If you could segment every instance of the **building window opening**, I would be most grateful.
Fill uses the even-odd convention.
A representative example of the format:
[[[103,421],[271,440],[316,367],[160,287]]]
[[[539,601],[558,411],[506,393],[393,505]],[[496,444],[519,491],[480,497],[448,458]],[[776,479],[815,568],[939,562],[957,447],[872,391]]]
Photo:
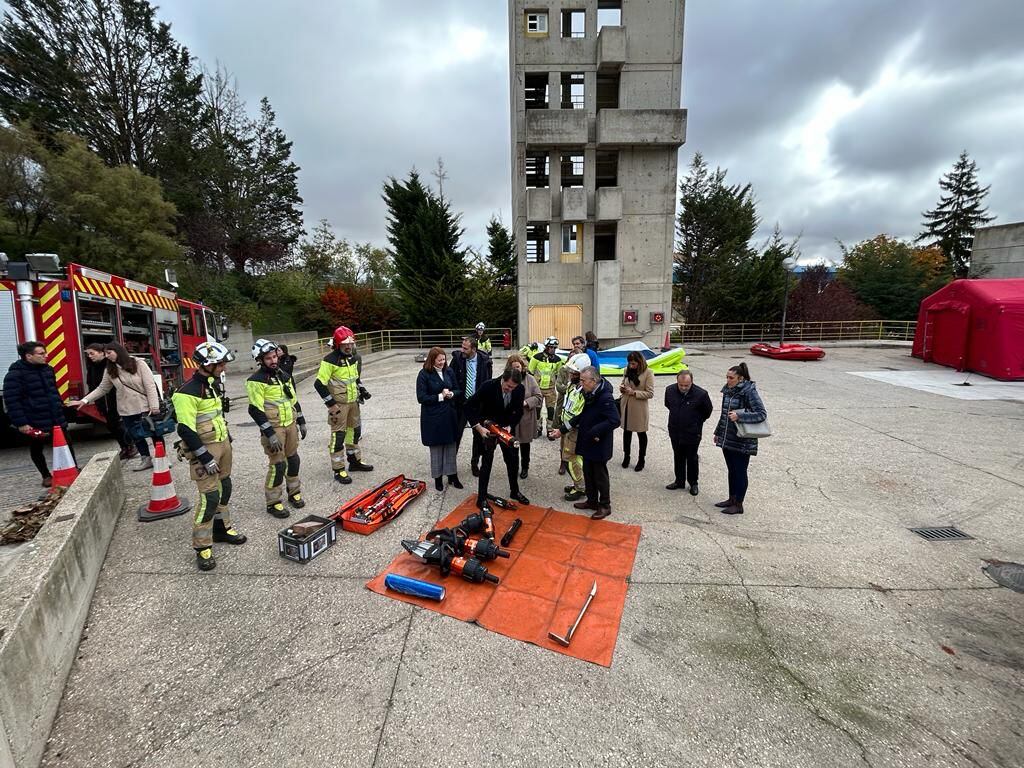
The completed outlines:
[[[562,240],[561,253],[564,255],[580,255],[582,252],[582,224],[562,224]]]
[[[549,225],[546,223],[535,223],[527,223],[526,236],[526,259],[528,263],[547,263],[549,259]]]
[[[584,86],[584,73],[561,73],[561,109],[585,109]]]
[[[603,222],[595,224],[594,232],[594,261],[611,260],[615,260],[616,256],[616,234],[617,226],[615,222]]]
[[[525,29],[527,36],[534,36],[538,37],[547,36],[548,32],[548,15],[546,11],[527,10],[525,13]]]
[[[621,26],[622,3],[621,0],[599,0],[598,5],[597,21],[598,31],[605,26]]]
[[[581,9],[564,9],[561,13],[561,36],[564,38],[572,38],[581,39],[585,37],[585,10]]]
[[[600,73],[597,75],[596,90],[596,107],[598,111],[605,109],[619,109],[620,73],[614,73],[610,74]]]
[[[526,73],[524,77],[524,83],[525,109],[548,109],[548,75],[545,71],[544,73]]]
[[[547,188],[549,185],[549,155],[545,152],[528,152],[526,155],[526,184],[527,188]]]
[[[561,188],[579,188],[583,187],[584,168],[584,154],[580,151],[561,155],[560,172],[561,170]]]
[[[597,188],[617,186],[618,151],[596,151],[595,166],[596,178],[595,187]]]

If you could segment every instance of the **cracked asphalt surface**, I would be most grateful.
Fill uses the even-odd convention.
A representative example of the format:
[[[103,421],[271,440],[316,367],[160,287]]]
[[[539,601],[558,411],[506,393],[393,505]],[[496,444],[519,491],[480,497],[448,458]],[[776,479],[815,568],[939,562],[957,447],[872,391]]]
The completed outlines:
[[[421,535],[469,492],[468,448],[460,454],[465,492],[429,490],[397,520],[371,537],[342,534],[336,546],[305,567],[282,560],[276,553],[277,522],[262,511],[263,456],[241,404],[229,414],[236,442],[233,509],[250,542],[236,549],[218,545],[216,571],[199,575],[193,565],[187,516],[149,524],[135,522],[135,508],[148,497],[144,479],[126,474],[130,496],[112,541],[43,765],[68,767],[309,766],[1019,766],[1024,764],[1024,596],[995,586],[980,570],[985,558],[1024,562],[1023,405],[1014,401],[959,401],[848,375],[849,371],[922,368],[902,350],[834,349],[822,363],[770,362],[727,349],[689,358],[690,366],[717,406],[725,369],[744,356],[766,402],[775,432],[751,462],[746,514],[728,518],[711,505],[726,495],[724,463],[705,432],[699,497],[665,490],[672,464],[660,391],[672,381],[659,377],[644,473],[611,464],[613,519],[644,527],[612,668],[593,666],[371,593],[362,586],[397,554],[399,539]],[[364,379],[374,396],[364,409],[364,458],[378,468],[344,489],[329,479],[324,418],[308,380],[299,386],[312,429],[301,450],[308,512],[329,512],[343,499],[398,472],[425,478],[428,451],[420,445],[411,353],[368,359]],[[531,501],[564,509],[555,443],[538,442],[524,491]],[[952,524],[974,536],[973,541],[930,543],[910,534],[908,527]],[[174,467],[177,491],[194,499],[181,464]],[[503,493],[504,472],[496,467],[494,484]]]

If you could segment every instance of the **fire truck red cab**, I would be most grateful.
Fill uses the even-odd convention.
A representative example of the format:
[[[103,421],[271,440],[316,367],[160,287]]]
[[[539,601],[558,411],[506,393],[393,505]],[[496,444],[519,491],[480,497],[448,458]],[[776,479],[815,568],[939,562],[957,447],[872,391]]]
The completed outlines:
[[[208,340],[221,340],[224,334],[221,325],[211,309],[199,303],[180,299],[173,292],[75,264],[53,270],[33,270],[30,263],[7,263],[0,278],[0,362],[4,370],[17,359],[16,344],[36,339],[46,346],[61,397],[66,401],[79,398],[87,392],[85,348],[91,343],[120,342],[131,355],[145,361],[162,382],[164,389],[180,386],[196,366],[190,356],[198,344]]]

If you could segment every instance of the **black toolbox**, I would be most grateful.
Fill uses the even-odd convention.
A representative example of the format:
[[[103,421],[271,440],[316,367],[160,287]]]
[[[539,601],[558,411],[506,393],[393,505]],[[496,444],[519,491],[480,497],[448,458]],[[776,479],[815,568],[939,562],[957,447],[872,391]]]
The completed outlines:
[[[308,515],[297,523],[321,523],[313,532],[301,537],[294,534],[292,525],[280,531],[278,535],[279,554],[284,558],[305,564],[335,544],[337,537],[335,521],[314,515]]]

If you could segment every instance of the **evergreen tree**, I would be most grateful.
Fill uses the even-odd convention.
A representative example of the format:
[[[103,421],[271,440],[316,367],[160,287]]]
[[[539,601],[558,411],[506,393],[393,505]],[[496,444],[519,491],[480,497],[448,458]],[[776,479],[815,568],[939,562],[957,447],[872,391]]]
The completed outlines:
[[[504,287],[516,286],[517,268],[517,263],[513,237],[499,219],[492,216],[486,229],[489,242],[488,260],[493,271],[496,285]]]
[[[688,323],[724,322],[723,309],[732,314],[729,281],[733,279],[736,266],[751,256],[749,244],[759,223],[750,184],[725,186],[726,171],[717,167],[712,173],[701,154],[696,153],[687,175],[680,183],[681,210],[677,220],[677,251],[675,256],[674,277],[676,301]]]
[[[0,111],[9,122],[28,122],[38,134],[51,137],[62,131],[81,136],[108,166],[133,165],[148,174],[154,174],[157,145],[169,122],[195,111],[194,73],[190,54],[174,40],[168,24],[157,21],[155,7],[145,0],[9,0],[0,31]],[[193,102],[182,106],[182,84],[193,82]]]
[[[964,149],[952,169],[939,180],[941,192],[938,204],[931,210],[924,212],[924,231],[917,237],[917,242],[927,241],[929,245],[938,245],[946,255],[950,269],[956,277],[967,277],[970,271],[970,260],[974,231],[979,226],[992,221],[995,217],[988,214],[982,203],[989,190],[988,186],[981,188],[978,182],[976,165]]]
[[[459,216],[453,213],[448,202],[442,200],[422,184],[418,173],[413,169],[405,182],[390,178],[383,188],[383,197],[388,209],[387,230],[395,272],[395,286],[399,294],[404,323],[413,327],[458,327],[468,323],[470,307],[466,293],[466,272],[465,255],[458,246],[462,231],[459,225]]]

